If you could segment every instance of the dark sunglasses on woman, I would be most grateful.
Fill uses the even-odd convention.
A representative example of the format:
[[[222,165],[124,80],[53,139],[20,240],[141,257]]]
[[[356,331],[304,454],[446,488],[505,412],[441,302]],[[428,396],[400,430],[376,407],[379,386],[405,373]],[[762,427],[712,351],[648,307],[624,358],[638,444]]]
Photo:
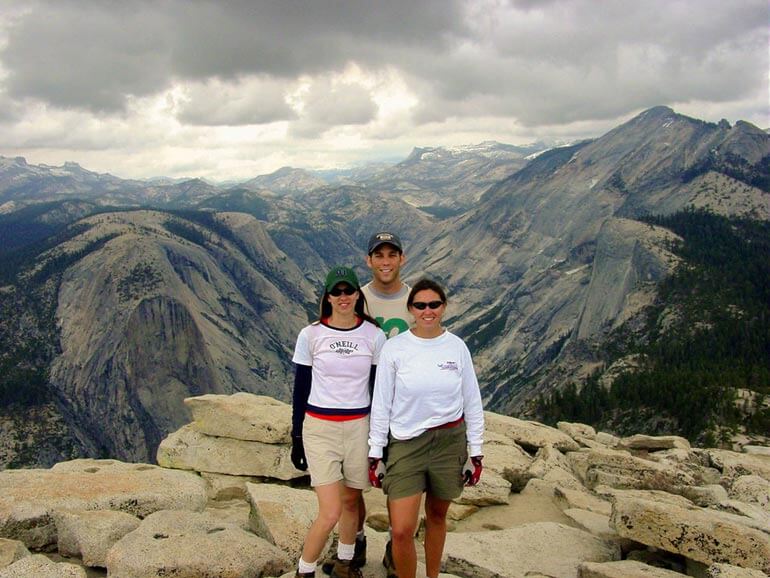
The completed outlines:
[[[335,287],[330,290],[329,293],[332,296],[337,297],[343,294],[350,296],[354,294],[357,290],[355,288],[348,286],[343,287]]]
[[[438,309],[442,304],[443,306],[443,301],[436,300],[438,301],[424,302],[414,302],[410,305],[418,310],[422,310],[426,309],[426,307],[432,310]]]

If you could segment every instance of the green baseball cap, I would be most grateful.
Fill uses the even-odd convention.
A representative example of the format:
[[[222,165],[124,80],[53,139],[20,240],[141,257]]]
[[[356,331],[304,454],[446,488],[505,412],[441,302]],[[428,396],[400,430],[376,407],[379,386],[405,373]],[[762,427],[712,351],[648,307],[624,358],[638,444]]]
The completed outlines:
[[[355,273],[351,268],[343,266],[334,266],[329,272],[326,277],[325,284],[325,288],[327,292],[334,288],[338,284],[343,282],[346,283],[357,290],[360,289],[360,284]]]

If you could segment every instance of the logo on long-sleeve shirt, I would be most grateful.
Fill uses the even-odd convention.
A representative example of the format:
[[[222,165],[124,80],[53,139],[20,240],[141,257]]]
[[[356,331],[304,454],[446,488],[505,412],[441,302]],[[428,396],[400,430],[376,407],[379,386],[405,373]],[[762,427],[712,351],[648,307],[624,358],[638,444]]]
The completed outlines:
[[[349,341],[342,340],[331,343],[330,348],[333,351],[341,355],[350,355],[355,352],[357,352],[359,348],[357,343]]]
[[[453,361],[445,361],[447,362],[439,363],[437,364],[438,368],[442,370],[451,371],[456,371],[458,370],[458,366],[457,362]]]

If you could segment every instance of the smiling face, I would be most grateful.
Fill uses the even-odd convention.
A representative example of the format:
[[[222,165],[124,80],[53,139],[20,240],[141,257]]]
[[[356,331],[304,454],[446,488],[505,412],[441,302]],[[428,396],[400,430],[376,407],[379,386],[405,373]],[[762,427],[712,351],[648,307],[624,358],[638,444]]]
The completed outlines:
[[[348,317],[355,315],[355,305],[359,297],[359,292],[347,283],[337,283],[327,295],[327,300],[331,306],[332,314],[332,319],[339,316]]]
[[[409,311],[414,317],[415,321],[414,334],[420,337],[433,337],[442,333],[441,321],[446,309],[446,304],[438,293],[431,289],[426,289],[418,291],[414,294],[411,305],[409,307]],[[435,309],[430,308],[427,304],[436,305],[437,303],[441,304]]]
[[[382,292],[386,292],[398,290],[401,286],[400,275],[400,269],[405,260],[403,253],[392,245],[386,243],[377,247],[366,259],[367,264],[372,272],[374,287]]]

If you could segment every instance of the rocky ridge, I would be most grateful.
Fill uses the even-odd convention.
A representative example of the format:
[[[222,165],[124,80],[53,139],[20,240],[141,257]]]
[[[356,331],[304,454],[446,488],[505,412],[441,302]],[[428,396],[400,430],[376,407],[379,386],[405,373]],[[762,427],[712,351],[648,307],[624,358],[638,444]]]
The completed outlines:
[[[398,197],[418,207],[429,207],[438,215],[452,214],[473,207],[488,188],[524,167],[527,163],[531,154],[541,152],[547,148],[545,144],[539,143],[521,147],[489,141],[476,145],[450,148],[440,147],[416,147],[408,157],[391,168],[361,181],[366,188],[380,195]]]
[[[532,418],[536,399],[605,367],[601,382],[608,387],[616,375],[635,369],[634,359],[602,359],[599,353],[620,324],[644,328],[644,310],[655,300],[659,283],[680,265],[670,250],[671,232],[636,221],[640,215],[700,206],[724,215],[769,219],[770,136],[746,123],[705,123],[657,106],[592,142],[549,150],[524,164],[523,152],[496,143],[473,150],[418,149],[405,162],[350,185],[316,187],[301,194],[212,189],[203,181],[134,185],[68,165],[61,167],[30,167],[21,159],[0,159],[0,213],[0,240],[6,250],[0,291],[2,358],[23,371],[33,364],[51,398],[36,406],[50,427],[35,432],[25,406],[0,415],[0,465],[46,465],[75,456],[109,456],[127,460],[152,461],[159,441],[189,419],[181,398],[200,394],[247,391],[287,400],[291,379],[290,353],[297,333],[316,309],[317,290],[327,267],[337,263],[355,264],[364,277],[363,248],[372,230],[386,227],[399,231],[408,250],[404,278],[411,283],[424,273],[438,278],[449,288],[447,326],[470,343],[488,409]],[[433,193],[451,205],[458,191],[470,192],[472,201],[462,215],[428,210]],[[139,210],[94,214],[102,202],[130,206],[149,201],[171,208],[175,211]],[[13,392],[29,386],[23,376],[7,385]],[[21,271],[18,277],[7,274],[12,264]],[[46,291],[36,293],[38,276]],[[306,186],[291,178],[286,185]]]
[[[450,288],[451,327],[470,343],[484,384],[483,394],[489,407],[497,411],[523,414],[537,395],[580,379],[595,369],[595,359],[581,353],[602,342],[613,327],[642,311],[654,292],[655,285],[675,268],[677,262],[666,249],[667,233],[636,221],[645,214],[663,215],[698,206],[717,214],[770,220],[770,199],[765,181],[770,157],[770,137],[748,123],[711,124],[677,114],[668,107],[655,107],[593,141],[542,153],[518,172],[490,187],[472,209],[450,222],[445,222],[437,235],[417,239],[408,257],[422,270],[443,279]],[[566,360],[557,372],[549,371]]]
[[[749,448],[750,453],[695,447],[676,436],[618,438],[578,423],[560,423],[557,428],[486,412],[485,472],[478,487],[467,489],[450,510],[450,527],[442,570],[446,575],[468,578],[543,576],[594,578],[758,577],[770,574],[770,447]],[[185,399],[194,420],[160,443],[157,466],[106,460],[77,460],[58,464],[49,470],[7,470],[0,473],[0,577],[29,576],[108,576],[138,578],[172,575],[180,577],[220,576],[225,577],[291,576],[304,536],[316,512],[315,498],[303,473],[291,467],[289,452],[290,407],[270,398],[241,393],[233,395],[206,395]],[[367,491],[369,560],[363,571],[365,578],[384,578],[380,557],[386,538],[387,519],[380,490]]]
[[[0,156],[0,214],[18,206],[69,199],[87,200],[101,205],[122,206],[133,206],[150,203],[158,207],[170,203],[192,203],[216,194],[217,188],[199,179],[191,179],[173,183],[162,183],[122,179],[107,173],[94,173],[73,162],[66,162],[61,166],[29,165],[23,157],[9,158]]]

